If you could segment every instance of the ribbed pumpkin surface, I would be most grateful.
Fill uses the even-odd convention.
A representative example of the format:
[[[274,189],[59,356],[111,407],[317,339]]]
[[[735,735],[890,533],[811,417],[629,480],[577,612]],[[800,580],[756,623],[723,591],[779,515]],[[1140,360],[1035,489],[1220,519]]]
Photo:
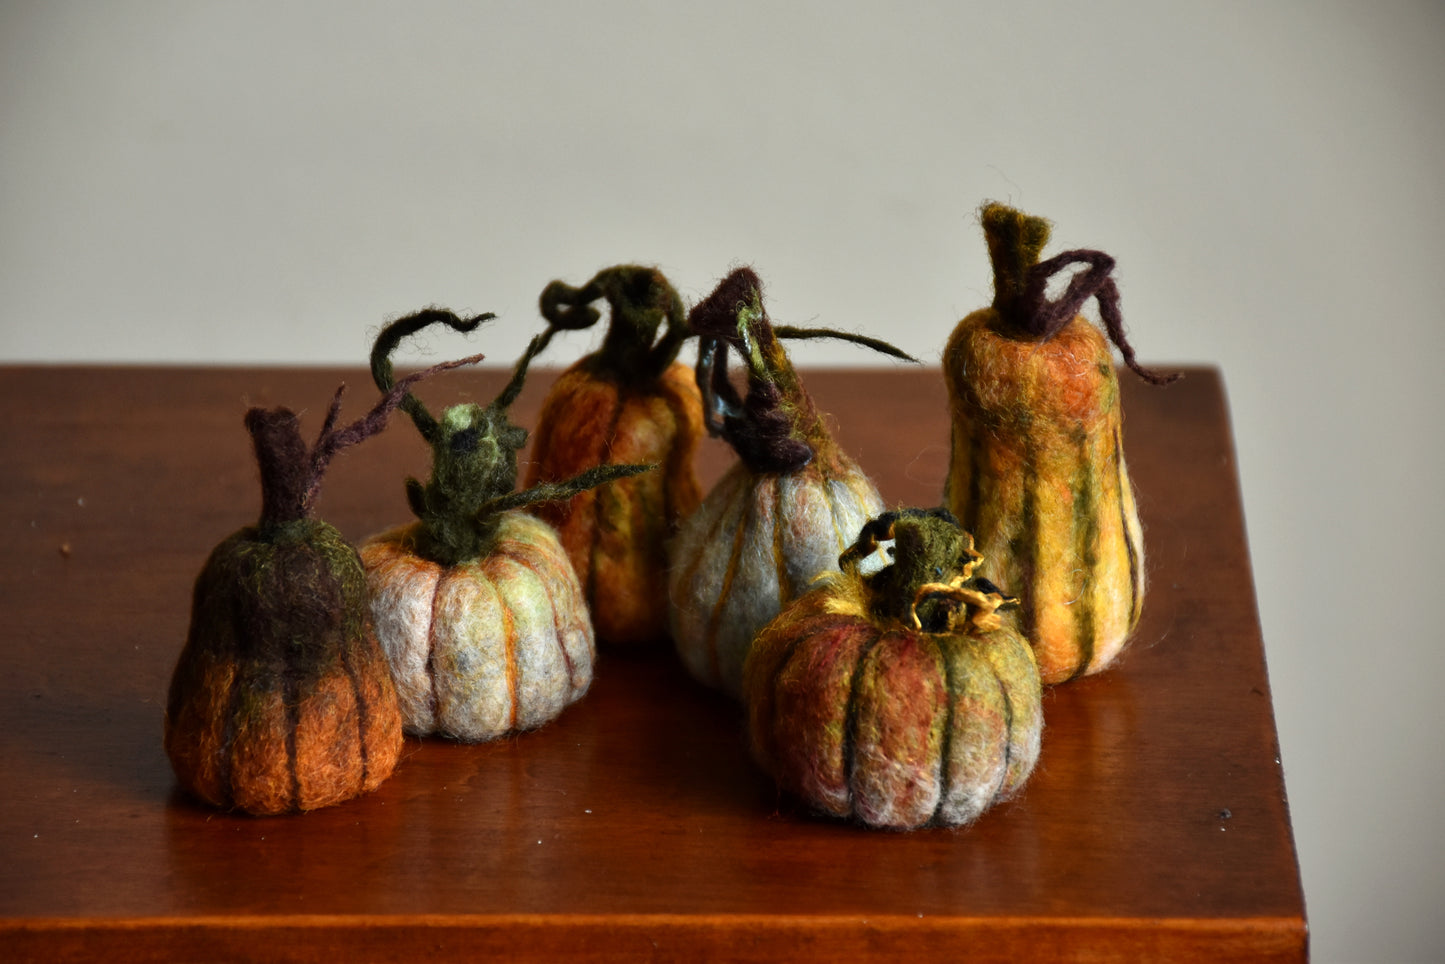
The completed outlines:
[[[557,536],[545,523],[517,509],[502,514],[493,549],[480,559],[446,567],[414,554],[419,522],[368,539],[361,549],[377,633],[392,669],[407,731],[419,735],[436,733],[468,741],[487,740],[547,723],[585,693],[592,679],[595,645],[580,587]]]
[[[989,563],[989,577],[1014,589],[1021,599],[1021,631],[1033,644],[1044,682],[1053,683],[1105,668],[1117,656],[1139,619],[1145,582],[1142,532],[1123,454],[1118,384],[1107,341],[1095,326],[1078,316],[1045,343],[1011,338],[997,332],[997,312],[992,308],[974,312],[958,324],[944,352],[944,370],[952,406],[952,451],[946,499]]]
[[[670,578],[671,624],[674,641],[686,667],[697,679],[737,697],[741,692],[743,662],[754,636],[822,573],[836,569],[839,554],[851,544],[862,525],[882,510],[882,501],[872,483],[847,456],[831,447],[816,461],[795,472],[755,474],[742,461],[735,464],[716,485],[697,512],[685,521],[673,546]]]
[[[525,486],[565,479],[598,464],[657,464],[658,469],[581,493],[569,501],[540,503],[529,510],[555,528],[583,587],[597,636],[604,643],[625,646],[661,641],[667,636],[666,593],[666,544],[680,521],[698,508],[702,495],[692,461],[703,430],[700,394],[691,367],[675,362],[644,389],[631,388],[586,358],[560,375],[549,391],[537,423]]]
[[[165,748],[180,783],[197,797],[215,806],[263,815],[325,807],[374,789],[394,770],[403,741],[394,685],[366,615],[365,580],[355,551],[331,525],[308,520],[294,524],[287,538],[259,540],[253,526],[240,531],[216,547],[196,581],[190,631],[172,678],[166,714]]]
[[[932,634],[896,621],[870,617],[859,577],[839,574],[830,576],[783,611],[758,637],[747,660],[743,693],[753,754],[782,787],[821,812],[889,830],[965,823],[1023,786],[1039,756],[1042,721],[1039,680],[1028,642],[1008,627],[978,634]]]

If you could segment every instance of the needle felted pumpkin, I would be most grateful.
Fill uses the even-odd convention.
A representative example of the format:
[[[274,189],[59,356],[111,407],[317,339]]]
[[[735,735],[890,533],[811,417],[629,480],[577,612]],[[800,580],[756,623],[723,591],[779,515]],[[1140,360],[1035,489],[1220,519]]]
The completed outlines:
[[[954,330],[944,351],[943,368],[952,406],[951,455],[945,501],[975,539],[999,579],[1020,592],[1022,630],[1034,646],[1043,680],[1049,684],[1103,669],[1116,658],[1139,619],[1145,586],[1143,535],[1124,457],[1118,383],[1108,341],[1118,345],[1129,368],[1153,384],[1173,380],[1140,367],[1124,334],[1110,256],[1094,250],[1070,250],[1040,263],[1038,257],[1050,234],[1048,222],[993,203],[981,211],[995,278],[994,304],[964,317]],[[1084,265],[1057,300],[1049,300],[1045,290],[1053,276],[1073,265]],[[1088,298],[1096,298],[1108,337],[1078,312]]]
[[[391,666],[407,731],[417,735],[437,734],[475,742],[541,726],[585,693],[592,679],[596,645],[580,585],[554,530],[522,508],[545,499],[567,499],[584,489],[645,470],[649,466],[601,466],[567,480],[515,492],[517,453],[526,443],[527,432],[509,421],[507,410],[521,390],[528,365],[547,340],[538,335],[519,362],[509,383],[491,404],[459,403],[435,419],[414,395],[401,404],[431,448],[432,475],[425,485],[413,478],[406,479],[407,499],[418,520],[372,537],[361,548],[377,634]],[[373,376],[384,392],[393,385],[391,353],[406,336],[437,322],[470,332],[483,318],[462,319],[441,309],[430,309],[389,324],[378,337],[372,353]]]
[[[212,551],[194,586],[190,629],[169,686],[164,732],[165,751],[183,788],[214,806],[262,815],[324,807],[375,789],[394,769],[402,742],[400,709],[388,666],[374,635],[360,558],[336,529],[311,515],[323,473],[334,454],[378,431],[419,375],[399,383],[366,416],[346,427],[337,427],[341,390],[335,394],[316,445],[309,452],[300,434],[298,416],[285,408],[249,410],[245,419],[260,467],[263,509],[258,523],[235,532]],[[429,370],[434,371],[477,360],[479,356]]]
[[[971,575],[981,557],[948,511],[908,509],[884,514],[864,526],[857,541],[840,557],[840,572],[824,577],[761,631],[747,659],[743,693],[752,753],[783,789],[824,813],[891,830],[965,823],[1022,788],[1038,759],[1042,721],[1039,676],[1028,641],[998,619],[997,607],[1013,602],[989,581]],[[861,565],[886,540],[893,540],[892,562],[865,576]]]
[[[675,360],[679,349],[689,334],[682,300],[657,268],[622,265],[602,270],[580,289],[554,280],[541,295],[540,308],[551,329],[589,327],[601,316],[591,303],[605,296],[610,306],[609,327],[601,348],[565,370],[550,387],[537,422],[525,485],[559,481],[598,464],[657,463],[659,470],[580,493],[570,500],[542,503],[530,510],[556,529],[584,589],[599,642],[620,646],[651,644],[666,640],[666,563],[665,546],[680,520],[694,512],[702,498],[693,462],[703,431],[701,399],[691,367]]]
[[[692,676],[735,697],[740,693],[743,660],[754,635],[821,572],[835,568],[836,560],[862,524],[884,508],[872,482],[835,443],[779,341],[780,337],[839,337],[908,359],[885,342],[819,329],[774,328],[762,306],[760,281],[751,269],[740,267],[690,313],[689,324],[700,340],[697,381],[704,395],[704,416],[710,432],[727,440],[740,456],[692,516],[685,520],[671,549],[669,583],[670,623],[677,650]],[[736,351],[747,365],[747,396],[742,399],[727,377],[728,350]]]

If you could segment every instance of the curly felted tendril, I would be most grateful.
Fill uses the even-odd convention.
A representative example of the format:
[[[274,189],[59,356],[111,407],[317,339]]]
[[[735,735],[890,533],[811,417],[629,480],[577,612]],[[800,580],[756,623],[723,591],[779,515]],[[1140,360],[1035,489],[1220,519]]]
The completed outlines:
[[[852,333],[820,328],[773,327],[762,302],[762,282],[751,268],[741,267],[729,274],[689,315],[689,326],[699,337],[698,383],[704,398],[704,413],[709,433],[725,438],[754,472],[789,472],[806,466],[819,451],[833,445],[820,414],[800,381],[779,339],[831,338],[854,342],[904,360],[917,361],[888,343]],[[735,350],[748,366],[748,394],[741,398],[727,376],[728,348]]]
[[[539,299],[539,310],[548,323],[547,338],[558,330],[579,330],[593,326],[602,316],[592,303],[605,297],[610,310],[610,322],[602,346],[593,356],[593,364],[634,383],[646,384],[658,379],[675,360],[682,345],[690,335],[685,307],[680,296],[658,269],[639,265],[617,265],[598,272],[590,281],[579,289],[556,279],[547,285]]]
[[[1116,260],[1100,250],[1071,249],[1039,263],[1037,259],[1051,232],[1047,220],[1026,216],[1002,205],[987,205],[982,216],[995,272],[995,307],[1010,331],[1036,341],[1048,341],[1077,316],[1086,301],[1095,297],[1103,324],[1111,341],[1120,351],[1128,368],[1153,385],[1165,385],[1182,377],[1180,373],[1161,374],[1140,366],[1125,333],[1118,288],[1111,275]],[[1056,300],[1049,300],[1046,289],[1056,274],[1078,263],[1086,267],[1071,277],[1064,292]]]
[[[591,466],[656,462],[658,471],[576,495],[572,499],[542,503],[529,510],[555,528],[585,590],[599,640],[618,646],[661,645],[667,641],[666,610],[657,603],[666,593],[666,546],[680,522],[695,510],[703,497],[695,468],[695,453],[704,432],[702,402],[692,367],[676,360],[689,332],[683,300],[658,268],[627,264],[604,268],[580,288],[556,279],[545,287],[538,306],[548,325],[548,332],[589,328],[603,317],[595,303],[605,299],[609,315],[603,344],[558,375],[549,389],[536,422],[525,485],[556,482]]]
[[[527,432],[510,421],[508,409],[520,392],[529,364],[550,338],[550,331],[533,338],[504,390],[488,406],[463,402],[432,418],[418,401],[412,414],[431,447],[432,471],[427,483],[406,479],[408,502],[419,520],[373,536],[360,548],[378,636],[391,665],[407,730],[418,735],[436,733],[468,741],[487,740],[543,725],[588,691],[596,645],[581,587],[555,532],[546,523],[518,509],[544,501],[568,499],[585,489],[649,470],[651,465],[598,466],[573,476],[515,491],[519,450],[527,443]],[[410,333],[436,321],[457,329],[455,316],[430,310],[419,318],[402,319],[381,333],[375,358],[379,384],[389,372],[393,329]]]
[[[499,514],[531,503],[568,498],[587,488],[649,470],[652,465],[600,466],[565,481],[513,492],[518,474],[518,452],[526,444],[528,432],[510,421],[507,411],[520,393],[531,361],[544,349],[551,337],[550,331],[534,337],[515,366],[510,381],[487,407],[468,402],[447,408],[440,419],[434,418],[419,400],[408,394],[407,411],[432,449],[432,476],[426,484],[408,477],[406,487],[409,505],[424,525],[421,553],[446,566],[482,556],[495,533]],[[379,387],[387,391],[392,376],[391,354],[404,337],[437,322],[466,333],[491,314],[464,320],[447,311],[432,308],[390,323],[378,336],[372,355],[373,375]]]

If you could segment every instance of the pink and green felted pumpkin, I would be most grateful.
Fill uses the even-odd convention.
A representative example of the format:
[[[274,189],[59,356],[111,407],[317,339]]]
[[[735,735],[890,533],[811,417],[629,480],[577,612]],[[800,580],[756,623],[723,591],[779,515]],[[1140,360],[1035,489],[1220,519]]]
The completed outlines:
[[[932,825],[953,826],[969,822],[993,804],[1019,792],[1039,756],[1042,719],[1039,676],[1028,641],[1002,622],[994,610],[1010,601],[991,582],[971,575],[980,558],[970,539],[945,510],[904,510],[883,515],[864,526],[858,540],[840,557],[841,572],[826,576],[779,614],[759,635],[746,661],[743,695],[752,753],[783,789],[824,814],[854,819],[872,827],[900,830]],[[861,564],[892,539],[892,562],[865,576]]]
[[[374,635],[361,562],[355,549],[332,526],[311,516],[322,476],[333,455],[379,430],[418,375],[399,383],[368,415],[347,427],[337,427],[341,392],[334,398],[318,441],[309,451],[300,435],[298,416],[286,409],[252,409],[245,415],[260,467],[263,509],[258,523],[235,532],[212,551],[195,584],[188,636],[171,678],[165,716],[164,745],[177,779],[186,790],[213,806],[264,815],[321,808],[375,789],[393,771],[403,741],[400,708],[387,663]]]
[[[907,359],[906,355],[879,341],[823,330],[774,328],[762,306],[760,281],[752,270],[740,267],[690,313],[689,325],[700,339],[697,381],[705,399],[704,411],[709,431],[727,440],[740,457],[683,524],[670,551],[670,621],[675,645],[687,669],[696,678],[735,697],[740,693],[743,662],[755,634],[821,573],[831,570],[862,524],[883,510],[882,500],[872,482],[835,443],[780,343],[779,337],[840,337]],[[727,377],[728,350],[737,351],[748,368],[747,396],[742,399]]]
[[[982,220],[995,275],[994,303],[960,320],[947,343],[942,362],[952,414],[951,457],[945,500],[965,529],[973,533],[996,578],[1021,594],[1021,629],[1033,644],[1044,682],[1054,683],[1103,669],[1115,659],[1139,620],[1145,587],[1144,544],[1124,454],[1118,384],[1109,342],[1119,347],[1129,368],[1153,384],[1172,380],[1139,367],[1123,332],[1117,287],[1109,276],[1114,261],[1102,252],[1075,249],[1040,263],[1038,257],[1049,236],[1048,222],[993,203],[982,210]],[[1060,271],[1083,264],[1056,301],[1048,298],[1045,287]],[[1088,298],[1096,297],[1108,337],[1078,312]]]
[[[510,383],[489,406],[467,403],[450,407],[435,419],[414,395],[401,403],[432,450],[432,475],[426,485],[410,477],[406,482],[408,501],[418,520],[372,537],[361,548],[377,634],[391,666],[407,731],[417,735],[438,734],[474,743],[533,728],[550,721],[586,692],[592,679],[596,645],[581,586],[554,530],[522,509],[547,499],[567,499],[584,489],[645,470],[647,466],[601,466],[570,479],[515,492],[517,453],[526,443],[527,431],[511,423],[506,412],[520,391],[530,361],[547,341],[538,335],[518,363]],[[391,354],[405,337],[436,322],[469,332],[486,316],[465,320],[433,308],[391,323],[379,335],[372,354],[373,375],[384,392],[393,384]]]
[[[701,400],[692,369],[675,359],[689,333],[682,300],[658,269],[623,264],[602,270],[581,289],[554,280],[541,294],[541,311],[553,329],[589,328],[601,315],[590,303],[605,297],[611,307],[608,331],[601,347],[564,371],[551,386],[537,422],[525,485],[554,482],[600,464],[656,463],[658,470],[579,493],[570,500],[540,503],[530,511],[555,528],[582,584],[599,641],[619,648],[663,644],[667,638],[666,597],[666,542],[702,500],[693,459],[704,429]]]

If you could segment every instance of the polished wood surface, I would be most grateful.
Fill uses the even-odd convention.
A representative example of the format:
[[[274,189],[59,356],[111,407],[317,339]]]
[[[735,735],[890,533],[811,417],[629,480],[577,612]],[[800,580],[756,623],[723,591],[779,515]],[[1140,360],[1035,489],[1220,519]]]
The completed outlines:
[[[0,773],[0,959],[468,959],[492,952],[516,961],[578,956],[614,960],[892,960],[915,952],[974,960],[1303,960],[1307,936],[1221,378],[1206,368],[1163,390],[1123,377],[1128,455],[1146,531],[1150,585],[1137,638],[1113,671],[1047,690],[1041,764],[1022,794],[963,829],[891,834],[815,818],[778,792],[746,756],[738,707],[689,680],[669,651],[629,657],[603,651],[592,692],[545,729],[484,746],[409,739],[396,774],[375,793],[330,809],[276,819],[233,816],[199,806],[177,791],[160,743],[163,696],[187,626],[192,580],[212,546],[258,513],[260,491],[242,415],[248,404],[293,406],[313,435],[336,383],[351,382],[350,418],[375,397],[360,369],[0,368],[0,510],[6,549],[0,557]],[[936,505],[947,463],[946,392],[936,369],[804,373],[820,406],[834,415],[838,440],[875,479],[889,504]],[[402,417],[386,433],[338,457],[325,483],[318,513],[354,540],[408,518],[401,478],[427,474],[426,451]],[[476,370],[439,377],[420,391],[433,407],[494,395],[502,375]],[[551,373],[538,372],[513,413],[530,426]],[[705,483],[717,478],[730,455],[710,441],[701,461]]]

